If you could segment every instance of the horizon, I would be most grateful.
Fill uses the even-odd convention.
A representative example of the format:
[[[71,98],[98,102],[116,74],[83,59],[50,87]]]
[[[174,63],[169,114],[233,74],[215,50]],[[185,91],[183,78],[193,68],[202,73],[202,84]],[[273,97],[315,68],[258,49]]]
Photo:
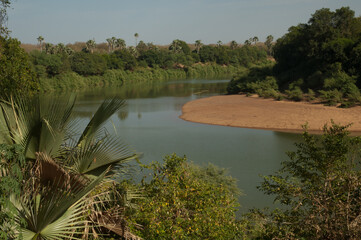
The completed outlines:
[[[205,44],[216,44],[218,40],[226,44],[234,40],[239,44],[243,44],[245,40],[257,36],[260,42],[264,42],[267,35],[273,35],[275,40],[287,33],[289,27],[302,23],[307,23],[312,14],[317,10],[323,8],[328,8],[332,11],[343,6],[348,6],[355,12],[355,16],[361,16],[361,0],[346,0],[342,1],[332,0],[295,0],[291,1],[283,0],[227,0],[220,2],[213,0],[186,0],[181,3],[174,1],[158,0],[151,2],[144,0],[133,1],[125,0],[121,2],[114,0],[109,0],[99,3],[94,0],[90,0],[86,3],[79,1],[73,1],[65,0],[60,2],[41,0],[34,0],[30,2],[25,0],[19,0],[13,2],[8,12],[9,18],[7,26],[11,32],[10,36],[17,38],[24,44],[37,44],[36,37],[44,36],[45,42],[71,44],[78,42],[85,42],[93,38],[97,44],[106,42],[107,38],[113,37],[125,39],[127,46],[135,46],[134,34],[139,33],[138,41],[151,42],[157,45],[168,45],[175,39],[179,39],[191,44],[200,39]]]

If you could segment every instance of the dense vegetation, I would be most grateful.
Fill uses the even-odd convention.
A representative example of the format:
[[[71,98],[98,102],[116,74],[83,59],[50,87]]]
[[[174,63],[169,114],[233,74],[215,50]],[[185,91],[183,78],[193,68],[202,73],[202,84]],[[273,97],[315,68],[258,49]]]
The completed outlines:
[[[120,39],[116,40],[123,43],[117,45],[109,43],[109,52],[97,52],[95,42],[92,47],[88,46],[77,52],[66,46],[59,44],[55,46],[45,47],[44,51],[33,50],[29,53],[33,68],[40,82],[41,90],[46,91],[65,88],[78,89],[88,86],[101,86],[113,84],[121,85],[122,83],[130,81],[149,81],[154,79],[165,80],[170,79],[230,77],[239,71],[259,63],[267,62],[267,54],[266,49],[263,45],[255,46],[245,46],[239,47],[237,44],[231,47],[222,45],[212,46],[211,45],[205,46],[199,42],[192,51],[188,44],[180,40],[174,40],[168,48],[160,48],[152,44],[146,44],[140,41],[136,48],[132,47],[126,48],[125,43]]]
[[[320,97],[325,102],[332,105],[341,102],[347,105],[356,103],[360,103],[361,97],[359,89],[361,86],[360,58],[361,40],[361,17],[355,17],[354,11],[347,7],[343,7],[332,12],[326,8],[318,10],[313,14],[308,23],[290,27],[288,33],[278,40],[273,48],[273,52],[276,63],[272,66],[268,66],[265,68],[254,68],[245,74],[235,77],[229,86],[228,91],[230,93],[248,92],[249,93],[257,93],[262,96],[279,98],[286,97],[293,100],[303,100],[307,92],[307,98],[312,99],[315,95]]]

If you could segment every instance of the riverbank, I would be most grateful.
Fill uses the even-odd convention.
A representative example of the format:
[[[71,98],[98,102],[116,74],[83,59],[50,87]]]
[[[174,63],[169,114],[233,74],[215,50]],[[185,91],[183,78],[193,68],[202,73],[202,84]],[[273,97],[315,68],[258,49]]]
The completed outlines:
[[[213,64],[196,64],[190,67],[185,67],[174,69],[150,68],[139,68],[132,71],[128,70],[108,70],[101,76],[82,76],[72,71],[57,75],[56,77],[50,78],[39,78],[40,92],[64,91],[74,91],[107,86],[112,86],[116,87],[128,83],[137,83],[151,81],[159,81],[172,80],[196,78],[197,79],[203,78],[207,79],[214,78],[231,78],[236,72],[245,71],[246,67],[224,66]]]
[[[247,97],[243,95],[228,95],[226,96],[218,96],[195,100],[187,103],[183,106],[181,118],[188,121],[209,124],[246,128],[250,128],[289,132],[303,132],[302,126],[307,122],[309,131],[316,133],[321,132],[324,124],[330,124],[331,119],[338,124],[344,125],[352,123],[349,130],[355,134],[361,135],[361,121],[360,117],[361,111],[361,106],[346,109],[326,106],[320,104],[303,102],[278,101],[271,99],[265,99],[257,97]]]

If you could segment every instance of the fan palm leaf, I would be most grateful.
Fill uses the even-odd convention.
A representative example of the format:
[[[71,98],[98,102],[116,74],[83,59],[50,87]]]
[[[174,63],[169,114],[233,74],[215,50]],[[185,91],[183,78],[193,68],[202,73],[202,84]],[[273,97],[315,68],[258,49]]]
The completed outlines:
[[[85,226],[90,222],[86,218],[88,213],[88,209],[86,205],[87,201],[86,197],[94,188],[100,184],[106,173],[106,171],[93,180],[79,184],[68,189],[64,188],[61,182],[45,185],[38,185],[36,182],[30,185],[30,188],[21,199],[13,199],[14,205],[17,208],[19,217],[19,225],[21,219],[25,219],[26,223],[26,227],[20,228],[20,233],[24,239],[71,239],[76,237],[70,237],[70,235],[82,234]]]

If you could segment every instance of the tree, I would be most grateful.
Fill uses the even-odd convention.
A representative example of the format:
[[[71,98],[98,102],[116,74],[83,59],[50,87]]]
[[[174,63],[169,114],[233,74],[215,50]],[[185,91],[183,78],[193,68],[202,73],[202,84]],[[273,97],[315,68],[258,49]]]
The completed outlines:
[[[107,201],[112,200],[110,188],[115,183],[113,179],[121,173],[117,168],[123,168],[125,163],[137,157],[137,155],[131,151],[120,141],[119,137],[109,135],[102,126],[116,111],[124,105],[124,101],[116,98],[104,101],[87,125],[83,132],[77,132],[72,116],[72,112],[75,102],[74,96],[66,100],[60,98],[53,101],[46,101],[38,98],[11,98],[9,102],[1,101],[0,125],[1,129],[0,141],[9,145],[18,144],[23,148],[23,154],[30,165],[29,176],[26,180],[19,198],[11,197],[11,201],[17,210],[17,220],[23,220],[27,223],[17,222],[22,234],[24,239],[66,239],[71,236],[78,240],[94,230],[93,222],[97,225],[115,231],[115,226],[109,227],[108,222],[119,213],[119,208]],[[112,212],[108,211],[104,206],[113,207]],[[123,224],[119,228],[124,229]]]
[[[195,46],[197,54],[199,54],[199,51],[200,49],[203,45],[201,41],[202,40],[196,40],[195,42]]]
[[[139,34],[137,33],[134,34],[135,40],[135,48],[138,44],[137,43],[137,38],[138,40]]]
[[[276,196],[275,200],[285,206],[269,216],[270,224],[277,228],[274,237],[283,239],[291,236],[295,239],[361,239],[360,217],[361,196],[360,192],[361,177],[359,157],[361,148],[361,137],[350,137],[346,126],[340,126],[333,124],[329,128],[325,125],[323,137],[312,136],[306,131],[303,135],[304,142],[296,144],[298,150],[288,153],[290,160],[283,162],[283,168],[274,175],[264,177],[264,181],[260,189],[267,194],[271,194]],[[267,229],[276,229],[268,225]]]
[[[71,69],[75,72],[81,75],[86,76],[97,75],[101,75],[105,72],[107,68],[107,64],[105,60],[101,55],[97,54],[92,54],[81,52],[77,52],[72,55],[70,59]]]
[[[217,46],[220,47],[223,45],[222,41],[220,40],[218,41],[217,42]]]
[[[274,39],[275,38],[271,35],[268,35],[266,38],[265,44],[267,48],[267,51],[269,55],[272,55],[272,43]]]
[[[37,39],[39,43],[40,50],[42,53],[43,42],[44,38],[41,36],[40,35]]]
[[[124,40],[120,38],[118,38],[117,40],[116,38],[115,45],[116,47],[121,49],[122,50],[126,48],[126,44]]]
[[[143,226],[144,230],[139,233],[146,239],[235,239],[239,233],[239,226],[235,218],[235,212],[238,206],[237,199],[238,190],[233,178],[225,176],[224,170],[211,166],[204,168],[200,168],[192,165],[188,165],[185,158],[177,157],[176,155],[166,156],[163,164],[156,162],[144,167],[152,171],[150,181],[143,181],[142,184],[148,197],[140,199],[138,201],[140,211],[135,214],[135,221]]]
[[[182,47],[179,39],[176,39],[175,41],[174,39],[169,47],[169,51],[170,50],[174,53],[178,53],[182,51]]]
[[[31,68],[28,56],[24,50],[20,47],[20,43],[17,39],[11,38],[7,38],[0,36],[0,85],[1,91],[0,98],[6,97],[16,93],[21,94],[30,94],[36,92],[38,89],[38,83],[36,79],[35,75]]]
[[[237,42],[233,40],[232,42],[231,40],[230,47],[232,50],[233,50],[237,48],[238,47],[238,43]]]
[[[91,52],[89,53],[93,53],[93,52],[96,46],[96,43],[94,39],[90,40],[89,39],[86,43],[86,47],[87,51]]]
[[[106,39],[106,40],[108,44],[108,53],[110,53],[114,51],[115,43],[116,45],[116,39],[117,38],[114,37],[110,38]]]
[[[244,44],[248,46],[252,45],[251,44],[251,41],[249,40],[245,40]]]
[[[8,18],[7,13],[7,8],[11,7],[10,6],[10,0],[0,0],[0,36],[6,36],[8,34],[7,27],[6,29],[5,24]]]
[[[254,36],[252,39],[252,42],[254,42],[255,46],[259,40],[257,36]]]

